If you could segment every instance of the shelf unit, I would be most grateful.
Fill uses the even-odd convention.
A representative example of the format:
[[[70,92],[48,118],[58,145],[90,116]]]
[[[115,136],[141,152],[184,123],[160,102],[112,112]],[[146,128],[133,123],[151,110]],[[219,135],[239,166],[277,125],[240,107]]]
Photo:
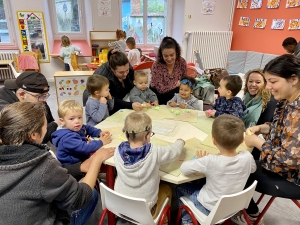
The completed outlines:
[[[117,41],[116,36],[116,31],[90,31],[90,41],[91,49],[93,44],[97,44],[99,45],[99,49],[104,48],[109,48],[108,45],[109,42],[113,41]]]

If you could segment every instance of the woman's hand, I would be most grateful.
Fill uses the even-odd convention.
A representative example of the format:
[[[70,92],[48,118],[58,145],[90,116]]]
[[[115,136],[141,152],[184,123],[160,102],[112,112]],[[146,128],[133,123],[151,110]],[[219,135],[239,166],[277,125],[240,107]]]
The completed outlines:
[[[250,135],[254,134],[259,135],[260,133],[260,126],[251,126],[253,127],[250,127],[246,130],[246,134]]]
[[[175,88],[180,86],[180,81],[178,80],[175,85]]]
[[[107,99],[104,97],[100,97],[100,98],[99,102],[103,104],[106,104],[107,103]]]
[[[138,102],[134,102],[133,104],[132,102],[132,106],[133,110],[138,111],[142,111],[143,110],[143,106]]]
[[[253,134],[251,135],[245,135],[244,140],[245,143],[247,147],[251,148],[255,147],[259,149],[260,151],[262,148],[262,144],[266,141],[262,139],[257,136],[258,135]]]
[[[178,106],[177,105],[177,103],[175,102],[171,102],[170,101],[169,106],[174,107]]]

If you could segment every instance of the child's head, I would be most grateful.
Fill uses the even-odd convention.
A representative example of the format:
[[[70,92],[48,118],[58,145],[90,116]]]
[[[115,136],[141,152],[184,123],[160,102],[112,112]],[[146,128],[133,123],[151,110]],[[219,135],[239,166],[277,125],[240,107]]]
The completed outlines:
[[[65,35],[64,34],[61,38],[61,45],[62,47],[66,47],[70,45],[71,43],[70,44],[70,39]]]
[[[117,29],[116,32],[116,37],[118,40],[123,39],[127,38],[126,37],[126,32],[122,30]]]
[[[142,112],[132,112],[126,117],[123,132],[125,132],[127,138],[130,143],[132,142],[136,143],[137,142],[144,142],[142,143],[150,142],[150,138],[152,135],[152,123],[151,119],[146,113]]]
[[[245,127],[243,121],[237,117],[236,117],[232,115],[225,114],[217,117],[214,121],[212,127],[212,134],[213,140],[215,145],[219,148],[219,147],[225,150],[230,150],[235,151],[238,146],[243,142],[244,138],[244,133]]]
[[[181,98],[185,99],[189,99],[191,94],[193,93],[193,90],[197,83],[195,79],[191,77],[187,76],[186,76],[182,78],[180,82],[179,93],[181,97]]]
[[[132,37],[128,37],[126,41],[126,45],[127,45],[129,49],[135,49],[136,47],[136,43],[134,38]]]
[[[109,94],[109,80],[105,77],[101,75],[94,74],[89,77],[87,81],[87,89],[90,94],[94,97],[107,97]]]
[[[0,143],[6,145],[14,145],[19,146],[26,142],[31,142],[40,143],[42,142],[47,130],[47,121],[45,115],[45,110],[43,104],[39,103],[27,102],[17,102],[7,106],[1,111],[0,118]]]
[[[285,39],[282,44],[283,47],[288,53],[293,54],[295,51],[297,44],[298,44],[295,38],[291,37],[289,37]]]
[[[83,108],[79,103],[74,100],[64,100],[59,104],[58,109],[58,115],[61,123],[63,127],[71,130],[76,132],[80,130],[83,124],[83,117],[82,119],[83,112]]]
[[[144,90],[148,87],[148,76],[146,72],[142,71],[139,70],[134,72],[134,80],[133,82],[134,84],[138,89],[143,91]]]
[[[221,79],[219,88],[218,89],[219,94],[224,97],[228,97],[228,98],[236,96],[238,94],[242,87],[243,82],[242,81],[241,77],[236,75],[232,75],[230,76],[226,76]]]

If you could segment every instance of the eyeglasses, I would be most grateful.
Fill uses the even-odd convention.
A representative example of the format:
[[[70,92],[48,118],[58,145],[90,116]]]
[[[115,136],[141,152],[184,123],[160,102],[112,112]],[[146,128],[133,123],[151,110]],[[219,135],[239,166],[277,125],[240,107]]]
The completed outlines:
[[[25,91],[26,93],[32,96],[38,100],[40,102],[48,100],[46,99],[51,95],[48,93],[44,95],[34,95],[29,92]]]

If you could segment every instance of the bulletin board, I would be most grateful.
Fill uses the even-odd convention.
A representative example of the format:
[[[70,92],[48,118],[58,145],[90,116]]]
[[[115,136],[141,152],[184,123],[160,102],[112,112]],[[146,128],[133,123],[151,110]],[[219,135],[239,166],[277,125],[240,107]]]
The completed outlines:
[[[21,52],[30,51],[38,53],[40,63],[50,62],[48,43],[46,29],[43,12],[37,11],[17,11],[18,28],[20,36],[22,47]]]

